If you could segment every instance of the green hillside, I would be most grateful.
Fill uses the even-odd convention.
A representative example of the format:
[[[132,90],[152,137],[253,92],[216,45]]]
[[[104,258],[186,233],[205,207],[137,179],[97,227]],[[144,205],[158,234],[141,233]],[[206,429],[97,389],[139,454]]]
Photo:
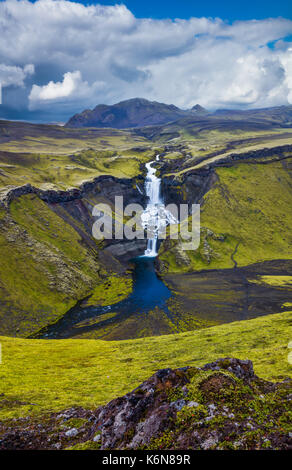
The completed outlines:
[[[35,194],[27,194],[13,200],[8,210],[0,212],[0,261],[1,265],[0,280],[0,329],[2,334],[21,336],[27,336],[58,319],[79,300],[93,293],[95,302],[103,301],[104,291],[100,288],[105,282],[113,284],[111,290],[107,297],[108,303],[126,297],[131,290],[131,281],[122,268],[118,274],[115,269],[119,264],[99,260],[99,255],[103,247],[103,242],[90,238],[80,218],[74,219],[64,209],[58,213]]]
[[[159,257],[170,272],[187,272],[206,269],[223,269],[276,259],[291,259],[292,231],[291,200],[291,159],[264,164],[251,161],[244,163],[237,163],[232,166],[219,168],[215,170],[217,181],[210,190],[206,193],[201,202],[201,243],[199,249],[194,252],[182,252],[180,244],[175,240],[164,242],[160,249]]]
[[[151,337],[135,340],[107,342],[99,340],[30,340],[0,337],[2,349],[2,362],[0,366],[0,418],[14,417],[54,410],[59,410],[75,405],[92,408],[107,402],[113,398],[127,393],[157,370],[166,367],[199,366],[216,359],[227,356],[253,360],[256,374],[264,378],[275,381],[292,375],[291,366],[288,362],[288,344],[291,339],[292,311],[246,321],[236,322],[204,329],[197,331],[158,337]]]

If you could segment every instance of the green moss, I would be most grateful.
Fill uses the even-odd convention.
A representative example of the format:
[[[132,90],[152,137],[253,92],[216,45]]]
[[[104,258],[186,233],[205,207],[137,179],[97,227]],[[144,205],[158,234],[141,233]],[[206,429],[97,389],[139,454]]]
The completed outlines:
[[[139,175],[141,163],[148,161],[153,154],[151,143],[144,138],[128,131],[110,129],[96,130],[56,128],[52,126],[39,128],[35,127],[24,130],[25,124],[12,123],[5,143],[0,143],[0,186],[19,185],[30,183],[37,187],[49,184],[56,188],[63,189],[79,185],[85,180],[90,180],[99,175],[108,174],[118,177],[133,177]],[[143,145],[144,151],[138,151],[136,146]]]
[[[292,229],[290,174],[279,161],[265,165],[257,164],[237,164],[231,167],[219,168],[215,171],[219,180],[204,197],[201,207],[201,224],[202,230],[200,247],[194,252],[188,251],[184,253],[185,263],[180,260],[180,246],[176,240],[171,241],[172,247],[166,250],[164,241],[160,248],[160,258],[168,267],[169,272],[182,272],[206,269],[232,268],[236,265],[243,266],[253,263],[276,259],[291,259]],[[206,229],[212,234],[206,236]],[[217,235],[223,235],[223,239]]]
[[[119,341],[83,340],[29,340],[4,337],[0,337],[2,348],[2,363],[0,367],[0,393],[4,394],[0,417],[13,417],[53,410],[60,410],[76,405],[90,408],[94,408],[134,389],[158,369],[168,367],[199,366],[222,357],[234,357],[253,360],[256,375],[272,380],[278,380],[292,375],[292,370],[288,360],[288,344],[291,338],[291,329],[292,311],[260,317],[252,320],[241,321],[185,333],[156,337]],[[203,391],[199,386],[203,378],[209,376],[207,371],[202,374],[196,374],[195,369],[191,369],[192,381],[189,392],[192,399],[203,405],[206,398]],[[242,402],[248,391],[239,386]],[[125,359],[127,372],[125,374]]]
[[[72,446],[66,448],[65,450],[99,450],[101,446],[101,443],[92,441],[91,442],[90,440],[85,442],[76,444]]]
[[[178,401],[176,400],[182,399],[184,398],[184,394],[181,388],[177,387],[178,388],[170,388],[167,392],[168,401],[171,402]]]
[[[29,194],[14,200],[10,206],[10,213],[5,215],[5,224],[0,227],[0,258],[1,266],[0,279],[2,307],[0,312],[2,334],[12,334],[27,335],[58,319],[75,304],[77,300],[88,295],[99,280],[99,266],[96,260],[98,249],[97,245],[95,253],[84,246],[78,233],[35,195]]]
[[[144,449],[151,450],[158,450],[168,448],[173,448],[174,444],[174,431],[170,430],[166,430],[159,438],[153,438],[147,446],[144,446]]]
[[[218,446],[218,449],[221,450],[236,450],[236,447],[233,442],[231,442],[226,440],[221,442],[220,442]]]
[[[279,424],[284,431],[288,432],[292,432],[292,411],[290,410],[282,414],[279,419]]]
[[[77,429],[81,427],[87,423],[88,421],[87,419],[81,418],[72,418],[70,419],[65,421],[62,425],[62,427],[77,428]]]
[[[132,278],[128,277],[114,276],[109,276],[105,281],[101,282],[95,287],[91,296],[87,301],[87,305],[100,305],[105,306],[114,304],[126,298],[132,291]]]
[[[204,418],[208,415],[208,412],[206,407],[202,405],[198,405],[197,407],[190,407],[186,406],[181,409],[177,414],[176,419],[176,426],[185,426],[192,425],[193,421],[198,421]]]
[[[191,374],[191,383],[185,386],[183,391],[190,390],[182,397],[189,403],[176,413],[172,420],[168,429],[161,434],[152,439],[146,449],[177,449],[184,441],[184,446],[189,444],[190,448],[198,446],[204,448],[204,439],[211,439],[208,443],[208,449],[235,449],[269,448],[273,445],[268,437],[273,438],[282,434],[287,436],[291,429],[291,414],[289,399],[291,392],[291,385],[287,382],[277,386],[276,392],[267,393],[263,391],[263,381],[254,380],[248,385],[228,371],[216,371],[212,370],[204,371],[196,369],[196,373]],[[193,394],[196,398],[195,406],[189,406]],[[176,391],[175,399],[182,398]],[[202,439],[195,443],[198,436]],[[216,437],[212,443],[212,436]]]
[[[272,286],[281,287],[286,287],[284,288],[290,287],[292,290],[292,276],[275,275],[273,276],[269,275],[266,275],[262,276],[258,276],[258,279],[252,279],[248,282],[252,282],[260,285],[265,284]]]

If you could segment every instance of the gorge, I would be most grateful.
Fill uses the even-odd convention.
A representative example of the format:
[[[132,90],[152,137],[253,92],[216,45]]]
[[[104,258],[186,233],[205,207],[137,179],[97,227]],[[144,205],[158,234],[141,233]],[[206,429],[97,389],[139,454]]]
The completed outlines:
[[[153,335],[212,325],[219,323],[246,319],[261,315],[279,311],[286,304],[288,308],[291,297],[289,287],[285,288],[285,280],[291,271],[291,265],[288,260],[270,261],[239,267],[234,262],[238,246],[230,254],[234,265],[229,268],[183,273],[190,263],[186,253],[178,252],[176,246],[170,247],[178,258],[177,265],[182,267],[182,272],[165,272],[164,255],[165,245],[169,247],[170,240],[163,241],[160,250],[158,244],[158,236],[166,225],[175,221],[171,215],[165,208],[161,191],[161,180],[156,174],[158,164],[162,175],[165,167],[164,156],[159,162],[159,155],[156,159],[146,163],[147,172],[145,178],[146,207],[142,215],[142,223],[145,229],[149,228],[150,236],[143,256],[141,245],[140,255],[126,261],[131,267],[133,282],[132,291],[125,299],[104,305],[88,304],[87,299],[81,300],[58,321],[37,333],[37,337],[50,338],[84,338],[125,339],[139,336],[147,331]],[[210,176],[204,176],[204,168],[192,177],[187,175],[184,190],[189,192],[188,185],[193,189],[194,181],[205,182],[195,191],[191,189],[194,198],[208,190],[204,179],[210,180]],[[213,257],[210,243],[224,244],[225,236],[204,231],[203,226],[202,231],[205,241],[203,247],[207,256]],[[283,287],[272,283],[273,278],[283,280]],[[169,187],[164,183],[162,187],[165,192]],[[270,283],[260,279],[271,279]],[[112,249],[110,244],[105,250]],[[122,244],[128,245],[126,239]],[[212,177],[215,173],[209,170]],[[217,179],[213,178],[212,186]],[[177,202],[181,200],[178,194]],[[170,195],[165,193],[169,200]]]
[[[147,246],[144,253],[130,260],[133,267],[133,288],[132,292],[126,299],[111,305],[107,305],[102,307],[92,306],[81,307],[80,303],[64,315],[62,319],[55,323],[50,327],[45,328],[45,333],[39,332],[37,337],[50,338],[61,338],[68,337],[88,332],[96,327],[95,320],[99,328],[103,328],[115,321],[115,322],[141,312],[147,312],[159,307],[167,314],[169,313],[166,302],[171,296],[171,292],[163,282],[157,275],[154,263],[154,259],[158,254],[158,246],[159,236],[166,227],[173,219],[172,215],[165,209],[161,192],[161,179],[155,175],[157,170],[151,166],[159,161],[159,155],[156,155],[156,159],[145,165],[147,172],[145,182],[145,191],[147,198],[147,204],[145,209],[141,215],[141,222],[143,227],[147,233]],[[107,318],[110,312],[114,312],[114,317]]]
[[[9,335],[37,337],[58,334],[78,338],[124,339],[181,332],[288,310],[291,300],[289,282],[291,270],[290,251],[290,204],[291,140],[289,127],[276,128],[276,122],[270,121],[270,112],[261,114],[266,129],[261,128],[259,113],[256,121],[234,117],[196,116],[162,126],[138,128],[131,130],[85,128],[75,129],[3,122],[0,127],[0,202],[1,261],[3,268],[0,278],[1,296],[0,333]],[[92,208],[99,203],[107,203],[114,209],[115,195],[123,196],[124,204],[137,203],[143,206],[142,225],[150,234],[147,240],[95,240],[91,233],[93,223]],[[164,207],[171,203],[201,203],[201,244],[196,252],[182,251],[179,240],[166,239],[158,241],[158,232],[168,224],[177,222]],[[7,265],[7,252],[11,261]]]

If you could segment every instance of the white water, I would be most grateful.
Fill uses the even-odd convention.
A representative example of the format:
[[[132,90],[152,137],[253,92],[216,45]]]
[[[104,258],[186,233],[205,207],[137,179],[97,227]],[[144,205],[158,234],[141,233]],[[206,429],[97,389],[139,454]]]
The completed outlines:
[[[155,160],[146,164],[147,173],[145,185],[145,190],[148,197],[148,202],[146,207],[141,216],[143,228],[147,230],[150,235],[147,242],[147,247],[143,256],[150,257],[156,257],[158,253],[157,250],[157,244],[159,235],[164,231],[166,226],[170,223],[177,223],[177,222],[169,211],[166,210],[161,195],[161,179],[156,176],[156,169],[151,166],[155,163],[155,161],[159,161],[159,155],[157,155]]]

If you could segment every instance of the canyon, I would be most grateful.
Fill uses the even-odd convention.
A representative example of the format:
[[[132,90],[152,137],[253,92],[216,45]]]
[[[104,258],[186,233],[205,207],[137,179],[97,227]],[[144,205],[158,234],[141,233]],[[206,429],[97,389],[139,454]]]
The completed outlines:
[[[257,172],[274,173],[274,166],[280,167],[285,177],[289,175],[291,146],[285,145],[239,153],[218,153],[219,159],[212,153],[197,159],[193,169],[183,145],[169,143],[160,148],[159,155],[149,148],[150,162],[142,163],[135,178],[119,178],[109,175],[101,175],[76,187],[65,189],[37,187],[29,183],[2,189],[1,195],[2,215],[0,222],[5,238],[10,246],[21,244],[20,251],[26,255],[24,278],[31,276],[26,267],[30,265],[50,283],[43,288],[50,293],[53,288],[62,307],[56,308],[56,299],[44,300],[43,291],[41,295],[41,305],[30,305],[34,312],[22,317],[28,307],[22,299],[5,301],[7,289],[3,288],[1,333],[6,334],[52,337],[84,337],[110,339],[125,339],[148,335],[171,333],[277,312],[291,304],[290,284],[277,285],[261,281],[265,276],[271,279],[277,275],[280,279],[291,276],[291,262],[287,259],[258,259],[254,255],[240,266],[235,260],[239,244],[228,240],[229,235],[218,233],[210,227],[201,227],[202,242],[199,252],[198,269],[189,253],[181,251],[177,242],[167,239],[161,242],[157,240],[105,240],[98,242],[92,238],[92,207],[100,202],[107,202],[114,208],[114,195],[122,195],[125,203],[138,203],[150,211],[149,194],[155,204],[201,203],[203,212],[206,205],[205,198],[220,184],[219,171],[228,172],[239,163],[248,169],[254,167]],[[81,245],[85,256],[83,267],[78,258],[55,242],[62,234],[50,234],[61,222],[63,231],[74,231],[77,246]],[[146,263],[148,269],[141,269],[133,260],[145,253],[158,257]],[[49,240],[40,239],[40,230],[48,231]],[[142,299],[150,297],[154,301],[142,307]],[[229,253],[221,257],[220,250],[226,246]],[[179,178],[175,175],[187,164],[186,169]],[[39,266],[40,259],[48,267],[49,271]],[[35,214],[26,216],[33,206]],[[151,181],[156,183],[155,188],[148,186]],[[46,221],[47,210],[52,220]],[[33,253],[33,248],[37,242],[37,253]],[[68,235],[67,246],[73,241]],[[147,170],[151,177],[147,184]],[[51,268],[55,273],[53,277],[49,273]],[[17,288],[18,280],[13,285]],[[289,201],[289,185],[287,196]]]

